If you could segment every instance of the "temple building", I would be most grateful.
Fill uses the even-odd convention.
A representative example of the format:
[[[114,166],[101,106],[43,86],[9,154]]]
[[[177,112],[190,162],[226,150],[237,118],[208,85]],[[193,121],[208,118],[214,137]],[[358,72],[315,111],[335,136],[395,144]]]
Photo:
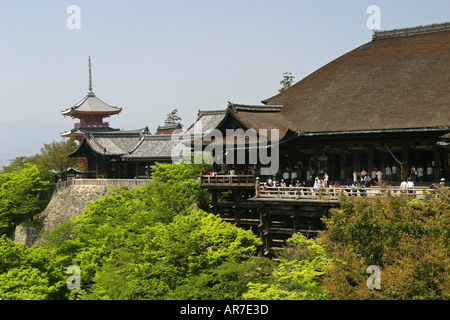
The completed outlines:
[[[103,117],[119,113],[120,109],[100,102],[94,97],[90,83],[88,96],[75,106],[62,114],[80,118],[80,125],[68,133],[82,138],[78,148],[68,156],[86,158],[85,178],[151,178],[151,168],[158,162],[171,162],[182,158],[186,150],[209,151],[215,158],[214,169],[218,174],[201,176],[201,186],[209,190],[212,196],[211,210],[225,220],[260,235],[263,242],[262,253],[268,255],[283,247],[286,239],[296,232],[302,232],[308,236],[315,236],[323,227],[322,217],[327,215],[331,207],[340,205],[336,199],[332,201],[318,197],[286,197],[286,190],[268,190],[269,198],[257,196],[261,191],[257,181],[264,182],[270,178],[280,181],[285,177],[307,181],[312,176],[328,174],[330,182],[338,181],[342,186],[353,183],[355,173],[381,171],[389,184],[398,187],[400,180],[408,178],[413,167],[424,169],[423,186],[443,179],[450,180],[450,23],[443,23],[418,27],[374,32],[371,41],[335,59],[282,92],[255,105],[230,102],[221,110],[200,110],[193,124],[184,131],[178,124],[159,126],[154,135],[146,128],[128,131],[111,129],[106,125],[101,126]],[[261,158],[262,153],[271,156],[271,161],[277,160],[274,168]],[[236,161],[239,153],[245,155],[243,162],[228,162],[228,157]],[[390,179],[385,175],[395,167],[398,173]],[[96,126],[88,126],[88,119],[92,119]],[[258,156],[251,158],[256,149]]]
[[[262,101],[260,105],[245,105],[231,102],[221,111],[200,111],[195,122],[182,133],[191,135],[195,126],[201,124],[204,134],[216,128],[223,134],[222,141],[226,141],[227,129],[255,130],[261,139],[260,130],[277,130],[278,137],[267,137],[269,150],[276,144],[279,148],[279,170],[274,174],[279,178],[286,172],[306,181],[311,174],[317,175],[327,172],[331,180],[346,183],[353,181],[353,172],[384,170],[395,165],[398,169],[398,180],[409,177],[412,167],[432,168],[432,180],[450,177],[449,163],[450,119],[450,24],[444,23],[418,27],[374,32],[371,41],[335,59],[279,94]],[[129,132],[115,131],[102,122],[103,117],[119,113],[121,109],[100,102],[93,94],[90,83],[88,96],[75,106],[66,110],[62,114],[80,118],[80,122],[70,134],[85,133],[79,149],[70,156],[84,156],[88,158],[90,177],[136,177],[149,175],[148,169],[158,161],[172,161],[170,148],[181,148],[173,139],[174,131],[179,128],[160,127],[154,136],[147,132]],[[270,177],[259,174],[263,164],[247,162],[238,166],[242,171],[253,167],[262,180]],[[245,143],[233,151],[249,148]],[[212,142],[208,136],[204,141],[204,146]],[[100,127],[110,132],[100,132]]]
[[[345,183],[353,181],[353,172],[384,170],[395,165],[398,169],[398,180],[410,176],[412,167],[432,168],[432,179],[450,178],[449,163],[450,111],[450,23],[432,25],[386,31],[375,31],[371,41],[343,55],[319,69],[281,93],[262,101],[261,105],[250,106],[230,103],[222,121],[216,126],[225,134],[226,128],[259,129],[279,129],[279,179],[284,172],[295,173],[300,180],[307,180],[312,173],[316,175],[327,172],[331,180]]]

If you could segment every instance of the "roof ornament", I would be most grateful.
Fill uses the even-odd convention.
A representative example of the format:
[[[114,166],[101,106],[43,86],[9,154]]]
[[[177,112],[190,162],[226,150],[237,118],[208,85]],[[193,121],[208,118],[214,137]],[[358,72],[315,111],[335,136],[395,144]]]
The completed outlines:
[[[91,58],[89,55],[89,62],[88,66],[89,70],[89,85],[88,96],[95,96],[94,92],[92,90],[92,80],[91,63]]]

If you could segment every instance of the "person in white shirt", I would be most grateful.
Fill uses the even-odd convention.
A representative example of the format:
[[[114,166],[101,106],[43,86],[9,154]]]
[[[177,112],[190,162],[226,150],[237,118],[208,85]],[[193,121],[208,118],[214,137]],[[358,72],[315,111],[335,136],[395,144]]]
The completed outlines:
[[[406,186],[406,190],[407,189],[409,193],[413,193],[414,191],[414,182],[411,180],[409,178]]]
[[[289,172],[286,170],[283,174],[282,176],[283,180],[287,183],[289,183]]]
[[[391,182],[392,180],[392,172],[391,167],[387,166],[386,169],[386,177],[388,182]]]
[[[397,181],[397,166],[396,168],[395,163],[392,167],[392,177],[393,181]]]
[[[378,181],[378,183],[381,183],[382,182],[383,174],[381,170],[378,170],[376,173]]]
[[[295,182],[297,178],[297,173],[298,172],[295,171],[291,172],[291,183],[295,183]]]
[[[422,182],[423,180],[424,172],[424,168],[422,166],[418,166],[420,167],[417,170],[417,177],[419,182]]]
[[[403,180],[400,185],[400,192],[402,193],[406,193],[407,186],[407,182],[404,180]]]
[[[426,170],[427,178],[428,181],[431,182],[432,182],[433,178],[432,179],[433,173],[433,168],[430,166],[428,166]]]
[[[377,171],[375,167],[372,172],[371,178],[374,180],[375,178],[376,180],[376,173]]]

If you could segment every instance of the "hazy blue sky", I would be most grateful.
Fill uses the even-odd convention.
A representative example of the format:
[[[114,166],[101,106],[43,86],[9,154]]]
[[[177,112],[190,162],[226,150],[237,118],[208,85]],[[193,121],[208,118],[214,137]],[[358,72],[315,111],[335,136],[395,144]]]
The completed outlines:
[[[33,144],[37,153],[43,143],[59,138],[59,132],[72,128],[75,121],[61,116],[61,110],[72,106],[86,95],[88,88],[88,56],[91,56],[93,67],[93,90],[98,97],[106,102],[124,108],[120,115],[109,118],[110,126],[125,129],[141,128],[148,125],[152,132],[164,121],[167,114],[176,106],[185,126],[192,124],[198,110],[224,109],[229,101],[257,105],[263,100],[276,94],[284,71],[292,72],[296,82],[337,57],[371,40],[372,31],[367,28],[366,21],[371,15],[365,12],[369,5],[378,5],[381,10],[381,29],[391,29],[450,21],[450,1],[405,1],[401,0],[377,1],[373,0],[333,1],[218,0],[200,1],[60,1],[0,1],[0,95],[0,127],[13,128],[24,135],[16,134],[15,145],[31,138],[25,127],[29,128],[31,121],[22,123],[17,121],[31,119],[40,125],[51,124],[58,129],[33,131]],[[66,11],[69,5],[77,5],[80,9],[80,29],[68,30],[66,22],[70,15]],[[6,137],[3,129],[0,147],[5,157],[6,142],[12,137]],[[31,152],[24,147],[24,153]]]

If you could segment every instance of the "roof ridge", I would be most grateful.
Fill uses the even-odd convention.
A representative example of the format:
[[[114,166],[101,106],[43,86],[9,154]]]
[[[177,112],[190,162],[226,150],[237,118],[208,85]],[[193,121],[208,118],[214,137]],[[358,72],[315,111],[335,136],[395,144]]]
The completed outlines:
[[[265,112],[278,112],[282,111],[283,107],[282,105],[252,105],[240,104],[229,102],[228,103],[228,108],[231,109],[236,112],[236,111]]]
[[[389,38],[393,38],[406,36],[410,36],[419,34],[430,33],[435,32],[446,31],[450,30],[450,22],[446,22],[444,23],[433,24],[425,25],[421,25],[414,27],[410,27],[398,29],[384,30],[374,30],[372,37],[372,40]]]

